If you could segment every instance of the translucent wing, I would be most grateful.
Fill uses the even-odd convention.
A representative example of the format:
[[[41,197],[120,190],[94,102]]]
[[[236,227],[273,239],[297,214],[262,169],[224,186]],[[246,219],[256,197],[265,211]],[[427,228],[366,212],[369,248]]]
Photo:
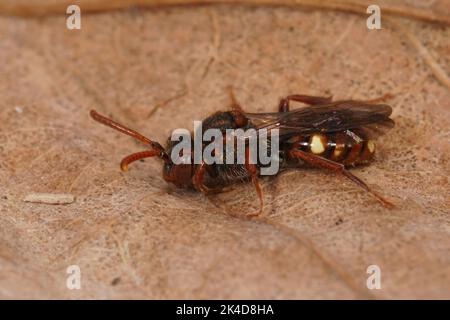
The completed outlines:
[[[279,129],[280,136],[299,134],[308,134],[316,132],[322,132],[326,133],[359,128],[363,129],[369,136],[374,137],[382,134],[394,126],[394,121],[388,117],[392,114],[392,108],[384,104],[370,104],[362,102],[349,100],[350,101],[339,101],[327,104],[316,105],[302,108],[282,113],[278,112],[270,113],[247,113],[246,115],[254,126],[258,129],[266,129],[269,131],[273,129]]]

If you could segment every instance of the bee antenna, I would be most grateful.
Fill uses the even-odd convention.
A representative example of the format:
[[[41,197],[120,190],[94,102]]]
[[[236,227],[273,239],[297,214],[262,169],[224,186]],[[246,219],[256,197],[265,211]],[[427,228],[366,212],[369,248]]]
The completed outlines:
[[[169,159],[169,157],[162,146],[157,142],[153,141],[142,135],[136,131],[116,122],[113,120],[102,115],[98,113],[94,110],[91,110],[90,113],[91,117],[96,121],[100,123],[110,127],[120,132],[130,136],[146,144],[151,146],[152,148],[160,153],[160,156],[166,163]]]

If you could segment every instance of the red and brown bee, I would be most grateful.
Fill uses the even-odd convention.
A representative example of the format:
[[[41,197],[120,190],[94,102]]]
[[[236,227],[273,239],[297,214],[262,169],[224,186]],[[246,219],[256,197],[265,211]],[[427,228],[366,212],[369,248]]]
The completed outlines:
[[[371,194],[385,206],[392,207],[393,205],[371,189],[364,182],[347,170],[348,167],[369,163],[374,157],[376,147],[374,139],[394,126],[394,122],[390,117],[393,109],[388,105],[378,103],[379,99],[366,102],[350,100],[333,101],[328,97],[319,97],[304,95],[291,95],[281,99],[277,112],[261,113],[246,113],[237,102],[231,90],[232,103],[231,111],[217,112],[202,121],[203,130],[218,129],[224,132],[228,129],[265,129],[269,132],[274,129],[278,129],[280,170],[307,165],[332,171],[343,175]],[[126,171],[130,163],[147,157],[158,157],[164,162],[162,178],[180,188],[191,188],[205,193],[222,191],[226,186],[243,181],[252,181],[260,200],[260,213],[263,206],[263,197],[259,183],[260,163],[251,163],[249,147],[245,150],[245,164],[207,164],[203,161],[198,164],[190,163],[174,164],[169,155],[177,142],[169,140],[165,148],[160,144],[149,139],[135,131],[99,114],[92,109],[91,115],[94,120],[111,127],[144,143],[149,149],[125,157],[121,162],[121,169]],[[290,101],[300,102],[309,105],[298,109],[290,110]]]

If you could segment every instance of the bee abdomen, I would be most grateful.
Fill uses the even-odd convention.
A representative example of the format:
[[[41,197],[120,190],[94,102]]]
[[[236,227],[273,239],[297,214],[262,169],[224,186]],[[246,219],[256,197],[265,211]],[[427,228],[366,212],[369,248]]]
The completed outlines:
[[[308,152],[348,166],[367,163],[373,158],[375,151],[375,144],[373,140],[365,138],[362,134],[356,134],[355,132],[346,130],[346,132],[340,132],[329,134],[318,133],[302,137],[295,137],[297,144],[302,151]]]

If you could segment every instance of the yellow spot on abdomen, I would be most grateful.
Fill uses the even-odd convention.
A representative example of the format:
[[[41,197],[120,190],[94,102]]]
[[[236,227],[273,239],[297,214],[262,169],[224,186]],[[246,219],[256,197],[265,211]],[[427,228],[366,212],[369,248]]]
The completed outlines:
[[[374,153],[375,149],[375,144],[373,140],[368,140],[367,143],[367,147],[370,153]]]
[[[312,153],[316,154],[320,154],[324,152],[326,148],[326,137],[322,135],[318,134],[316,134],[312,136],[310,140],[310,149]]]
[[[340,157],[344,150],[345,149],[345,145],[343,144],[337,144],[333,152],[334,157],[338,158],[339,157]]]

